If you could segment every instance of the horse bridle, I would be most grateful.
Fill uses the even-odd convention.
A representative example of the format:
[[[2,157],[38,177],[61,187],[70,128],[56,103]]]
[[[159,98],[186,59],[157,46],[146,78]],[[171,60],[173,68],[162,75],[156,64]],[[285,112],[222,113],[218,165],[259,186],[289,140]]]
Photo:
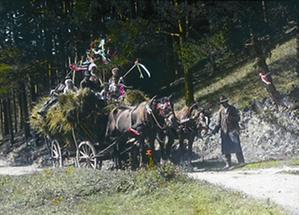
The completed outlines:
[[[146,103],[145,109],[146,107],[146,112],[150,115],[151,115],[155,123],[159,129],[164,130],[166,129],[167,125],[161,126],[161,125],[157,119],[157,118],[154,113],[154,112],[148,103],[147,105]],[[160,115],[165,119],[170,115],[168,115],[165,114],[165,110],[170,106],[171,106],[171,103],[169,101],[163,104],[160,103],[156,104],[156,108],[159,112]]]

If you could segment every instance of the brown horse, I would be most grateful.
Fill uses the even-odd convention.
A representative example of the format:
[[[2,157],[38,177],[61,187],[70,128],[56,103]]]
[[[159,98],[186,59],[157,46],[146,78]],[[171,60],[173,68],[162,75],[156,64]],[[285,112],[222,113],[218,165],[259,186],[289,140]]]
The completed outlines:
[[[201,137],[203,132],[207,133],[209,128],[209,120],[208,116],[202,108],[196,103],[189,107],[185,107],[178,111],[174,111],[174,114],[168,117],[167,122],[168,128],[165,130],[164,137],[168,136],[166,144],[161,138],[157,138],[161,145],[165,144],[162,149],[161,147],[162,157],[164,160],[168,160],[170,158],[171,150],[173,144],[176,138],[179,142],[180,160],[181,161],[186,151],[185,139],[187,142],[187,154],[189,163],[191,163],[193,143],[196,137]]]
[[[147,101],[145,101],[136,106],[130,107],[126,107],[120,106],[113,109],[110,113],[108,117],[108,122],[106,132],[106,138],[112,139],[123,135],[126,143],[129,138],[135,138],[138,144],[139,148],[140,162],[140,164],[145,164],[147,160],[145,152],[146,148],[150,148],[154,151],[154,142],[156,135],[159,131],[164,129],[166,126],[165,120],[169,115],[173,113],[173,106],[171,102],[169,97],[165,97],[158,99],[155,97]],[[123,150],[126,144],[120,142],[117,144],[117,148],[116,152]],[[115,153],[117,154],[117,166],[120,167],[121,163],[119,153]],[[132,154],[136,154],[136,147],[132,146]],[[136,155],[133,162],[134,167],[136,164]],[[147,145],[146,146],[145,141],[147,141]]]

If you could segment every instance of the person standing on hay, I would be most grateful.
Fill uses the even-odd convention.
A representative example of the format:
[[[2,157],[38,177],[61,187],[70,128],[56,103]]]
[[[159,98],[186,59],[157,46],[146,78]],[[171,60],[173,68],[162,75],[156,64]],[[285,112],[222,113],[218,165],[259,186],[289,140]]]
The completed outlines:
[[[119,68],[116,67],[111,70],[112,76],[109,80],[108,85],[109,83],[109,88],[108,88],[110,96],[112,99],[121,100],[121,101],[124,99],[125,95],[125,90],[124,86],[123,79],[119,74]]]
[[[92,76],[90,71],[85,71],[84,73],[84,77],[82,81],[80,83],[80,89],[88,88],[93,91],[96,92],[98,89],[97,85],[91,78]]]
[[[220,106],[218,118],[218,123],[214,130],[213,129],[213,134],[216,134],[220,129],[221,131],[221,142],[222,154],[224,154],[225,158],[225,168],[228,168],[232,166],[231,157],[231,153],[235,153],[239,164],[243,164],[245,162],[240,142],[239,131],[239,124],[240,118],[238,110],[233,106],[228,103],[228,98],[224,97],[226,96],[221,96],[219,99]]]

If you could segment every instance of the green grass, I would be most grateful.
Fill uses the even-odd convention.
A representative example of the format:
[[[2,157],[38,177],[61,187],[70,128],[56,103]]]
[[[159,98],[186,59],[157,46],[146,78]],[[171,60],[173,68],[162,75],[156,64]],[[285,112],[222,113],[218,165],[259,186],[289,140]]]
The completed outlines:
[[[84,204],[78,207],[83,208],[84,214],[123,214],[142,215],[151,214],[155,215],[164,214],[172,214],[176,215],[186,214],[190,215],[195,214],[205,215],[212,214],[282,214],[283,212],[271,206],[264,206],[253,200],[248,200],[248,198],[239,193],[228,192],[216,187],[205,184],[200,184],[193,182],[185,183],[180,182],[176,183],[171,183],[166,187],[154,192],[149,195],[137,197],[133,195],[115,194],[103,200],[96,198],[89,202],[88,205]]]
[[[249,163],[244,166],[240,168],[237,169],[240,170],[240,169],[253,170],[258,169],[273,168],[287,166],[299,166],[299,159],[294,159],[296,158],[289,160],[273,160],[263,161],[251,163]]]
[[[200,182],[194,181],[186,177],[174,166],[166,165],[158,169],[148,170],[141,170],[136,172],[122,171],[99,171],[68,168],[60,170],[56,170],[48,169],[44,171],[33,175],[13,177],[5,176],[0,176],[0,208],[1,214],[88,214],[119,214],[123,215],[130,214],[136,215],[149,214],[243,214],[285,214],[282,210],[276,206],[251,199],[240,193],[226,191],[220,188]]]
[[[260,82],[258,75],[254,68],[254,62],[248,62],[248,63],[233,70],[227,75],[221,78],[217,79],[211,84],[207,86],[198,88],[194,94],[196,100],[202,102],[212,102],[216,104],[220,95],[226,95],[230,98],[231,102],[242,108],[246,107],[255,99],[260,100],[269,96]],[[273,50],[271,58],[266,60],[273,75],[274,84],[281,93],[287,93],[295,86],[299,86],[299,79],[295,72],[296,66],[296,39],[294,38],[281,45]],[[181,108],[184,104],[184,98],[180,98],[176,104],[176,108]]]

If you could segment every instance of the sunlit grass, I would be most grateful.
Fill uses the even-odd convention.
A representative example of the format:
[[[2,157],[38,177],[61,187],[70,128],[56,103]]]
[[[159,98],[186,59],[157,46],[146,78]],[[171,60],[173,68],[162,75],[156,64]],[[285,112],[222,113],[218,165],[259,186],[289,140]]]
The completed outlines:
[[[269,96],[262,85],[256,72],[253,66],[254,62],[252,61],[232,71],[226,76],[205,87],[201,88],[194,93],[195,99],[200,102],[210,102],[215,103],[220,95],[225,95],[229,97],[231,102],[235,104],[241,109],[247,107],[254,100],[260,100]],[[279,91],[284,94],[289,92],[293,87],[299,85],[299,79],[295,72],[296,66],[296,40],[295,38],[275,48],[272,52],[271,58],[266,60],[270,69],[273,73],[273,77],[274,83]],[[176,104],[176,108],[182,107],[184,103],[184,98],[180,98]]]
[[[192,215],[229,214],[284,214],[283,212],[270,205],[265,207],[256,201],[251,199],[240,193],[234,192],[228,192],[214,186],[195,182],[190,182],[188,183],[172,183],[168,186],[162,189],[156,191],[146,196],[142,196],[138,197],[131,194],[130,195],[116,194],[103,199],[95,198],[87,204],[80,205],[81,210],[86,214],[115,214],[150,215],[170,214],[175,215],[188,214]]]
[[[299,159],[295,158],[296,159],[286,160],[272,160],[262,161],[251,163],[246,164],[246,165],[241,168],[238,168],[238,170],[243,169],[253,170],[258,169],[275,168],[286,166],[299,166]]]
[[[169,166],[159,170],[155,169],[147,170],[144,169],[136,172],[122,171],[100,171],[68,168],[57,171],[57,170],[48,169],[32,175],[14,177],[8,176],[0,176],[0,185],[1,201],[0,208],[1,214],[73,214],[109,214],[118,215],[173,214],[251,214],[285,214],[282,210],[276,206],[268,203],[254,200],[241,193],[228,191],[218,187],[186,178],[175,166]]]

